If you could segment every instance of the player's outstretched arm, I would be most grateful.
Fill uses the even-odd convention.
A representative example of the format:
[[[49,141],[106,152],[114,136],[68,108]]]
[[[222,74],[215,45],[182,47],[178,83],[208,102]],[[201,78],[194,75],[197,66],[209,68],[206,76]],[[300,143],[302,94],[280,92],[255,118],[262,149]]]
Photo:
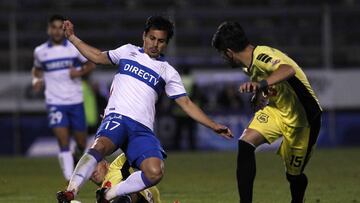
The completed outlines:
[[[229,128],[223,125],[217,123],[212,120],[195,104],[191,101],[189,97],[185,96],[181,97],[180,97],[175,100],[178,105],[192,118],[198,122],[211,129],[215,132],[227,139],[229,139],[233,137],[232,133]]]
[[[255,93],[259,90],[263,90],[269,86],[274,85],[280,82],[284,81],[288,79],[296,74],[295,70],[292,66],[284,64],[281,64],[278,69],[271,73],[271,75],[267,78],[259,82],[247,82],[240,85],[239,91],[242,93],[247,92],[251,92]]]
[[[72,44],[79,50],[81,54],[91,61],[97,64],[111,65],[111,61],[109,60],[107,55],[106,52],[102,52],[102,51],[87,44],[81,40],[75,35],[74,31],[74,27],[72,23],[68,20],[65,20],[63,26],[63,30],[64,28],[65,35]]]

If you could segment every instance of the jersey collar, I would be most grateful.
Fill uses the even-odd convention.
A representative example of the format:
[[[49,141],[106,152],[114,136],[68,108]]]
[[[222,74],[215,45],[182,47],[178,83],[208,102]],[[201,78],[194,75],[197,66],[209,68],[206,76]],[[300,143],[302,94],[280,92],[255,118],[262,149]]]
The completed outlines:
[[[47,41],[47,45],[49,48],[53,46],[53,44],[51,40],[50,39]],[[68,40],[66,39],[64,39],[62,44],[63,46],[67,46],[68,44]]]
[[[250,73],[251,71],[254,60],[254,54],[255,50],[257,47],[258,46],[254,46],[254,48],[252,52],[251,62],[249,66],[250,67],[247,67],[243,68],[247,70],[245,71],[244,69],[245,72]]]
[[[165,55],[164,54],[160,54],[156,59],[155,57],[156,60],[161,61],[165,61]],[[139,52],[144,53],[145,53],[143,48],[139,48]]]

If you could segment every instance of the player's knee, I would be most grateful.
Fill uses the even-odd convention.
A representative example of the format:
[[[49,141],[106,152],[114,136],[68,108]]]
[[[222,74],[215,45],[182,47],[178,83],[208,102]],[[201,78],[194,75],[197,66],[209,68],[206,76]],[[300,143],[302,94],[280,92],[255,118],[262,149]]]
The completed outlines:
[[[69,147],[70,143],[69,144],[69,139],[65,137],[58,137],[57,140],[58,138],[58,143],[60,147],[60,148]]]
[[[306,185],[308,181],[307,178],[307,176],[303,173],[302,173],[299,175],[293,175],[286,173],[286,177],[289,182],[292,183]]]
[[[106,156],[113,152],[115,147],[113,143],[106,138],[104,137],[99,137],[101,138],[97,138],[91,148],[94,149],[99,152],[102,156]]]
[[[245,158],[249,156],[249,154],[253,154],[256,148],[253,144],[252,144],[243,140],[239,140],[238,143],[238,159],[242,159],[242,157],[246,157]]]
[[[82,143],[77,143],[76,150],[82,153],[82,151],[83,153],[86,148],[86,142]]]
[[[240,140],[244,141],[256,147],[264,143],[266,143],[266,140],[258,131],[251,129],[248,128],[244,130],[240,138]]]
[[[144,171],[145,175],[148,180],[154,184],[156,184],[161,181],[162,178],[164,174],[164,171],[162,167],[160,166],[150,166],[152,167],[148,167],[147,170]]]

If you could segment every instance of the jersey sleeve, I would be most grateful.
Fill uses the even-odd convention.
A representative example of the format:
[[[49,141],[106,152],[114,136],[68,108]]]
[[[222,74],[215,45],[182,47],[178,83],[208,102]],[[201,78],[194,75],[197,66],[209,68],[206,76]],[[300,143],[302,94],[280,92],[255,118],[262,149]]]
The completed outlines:
[[[78,60],[82,63],[84,63],[88,61],[88,59],[83,56],[79,51],[78,53],[78,57],[77,55]]]
[[[256,56],[254,64],[259,68],[262,69],[267,72],[272,72],[279,68],[280,65],[284,64],[288,64],[279,53],[278,53],[274,50],[273,52],[270,48],[269,50],[264,50],[262,51]]]
[[[113,65],[118,65],[120,60],[124,55],[124,53],[126,50],[126,45],[122,45],[124,46],[119,47],[116,49],[107,51],[107,55],[110,61]]]
[[[34,61],[33,62],[33,66],[34,68],[43,69],[43,67],[38,57],[38,55],[36,51],[34,51],[33,55]]]
[[[166,83],[165,87],[165,91],[169,98],[174,99],[176,99],[180,97],[185,96],[187,95],[186,91],[180,76],[178,72],[176,71],[174,71],[174,72]]]

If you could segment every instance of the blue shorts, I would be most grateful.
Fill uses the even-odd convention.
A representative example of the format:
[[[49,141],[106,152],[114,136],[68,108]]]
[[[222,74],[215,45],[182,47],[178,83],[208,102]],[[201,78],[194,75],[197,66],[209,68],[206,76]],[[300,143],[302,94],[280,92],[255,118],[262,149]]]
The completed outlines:
[[[57,105],[47,104],[48,118],[49,126],[50,128],[63,127],[68,127],[75,131],[85,132],[87,129],[85,115],[83,104],[84,103],[79,103],[81,104],[67,105]]]
[[[119,114],[113,113],[109,113],[103,120],[96,134],[96,138],[104,136],[110,139],[116,147],[122,149],[126,156],[131,166],[135,167],[139,169],[142,162],[144,160],[151,157],[156,157],[164,160],[167,156],[165,152],[161,146],[160,142],[155,135],[151,129],[140,123],[128,117]]]

